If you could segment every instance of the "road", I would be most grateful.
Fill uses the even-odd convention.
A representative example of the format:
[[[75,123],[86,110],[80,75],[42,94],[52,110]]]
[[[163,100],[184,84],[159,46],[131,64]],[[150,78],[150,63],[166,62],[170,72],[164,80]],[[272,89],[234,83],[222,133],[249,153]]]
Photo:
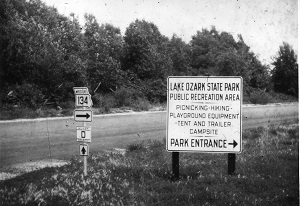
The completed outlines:
[[[66,117],[64,118],[52,118],[36,120],[18,121],[0,121],[0,169],[13,164],[38,160],[47,159],[70,159],[72,156],[79,155],[79,144],[76,140],[76,126],[82,125],[82,123],[75,122],[72,117]],[[159,112],[146,112],[123,114],[99,115],[94,117],[93,122],[86,124],[92,126],[92,143],[90,143],[90,153],[115,148],[125,148],[128,144],[143,140],[161,140],[165,137],[166,131],[166,111]],[[243,106],[243,129],[287,122],[295,122],[298,118],[298,103],[292,104],[284,104],[261,106]]]

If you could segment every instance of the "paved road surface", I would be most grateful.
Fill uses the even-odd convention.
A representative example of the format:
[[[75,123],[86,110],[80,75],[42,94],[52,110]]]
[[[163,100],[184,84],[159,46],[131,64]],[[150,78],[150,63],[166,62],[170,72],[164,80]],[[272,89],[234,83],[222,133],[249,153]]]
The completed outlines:
[[[79,154],[79,144],[76,140],[76,126],[83,124],[74,121],[72,117],[65,118],[22,121],[0,121],[0,169],[13,164],[50,158],[55,159],[68,159],[73,156]],[[87,125],[92,125],[92,143],[90,143],[90,153],[115,148],[126,148],[127,145],[136,141],[151,139],[161,140],[165,137],[166,131],[166,112],[141,112],[141,113],[110,115],[103,115],[95,116],[93,122]],[[243,106],[243,129],[248,128],[267,125],[275,123],[288,122],[295,121],[298,117],[298,104],[287,104],[283,105],[253,106]]]

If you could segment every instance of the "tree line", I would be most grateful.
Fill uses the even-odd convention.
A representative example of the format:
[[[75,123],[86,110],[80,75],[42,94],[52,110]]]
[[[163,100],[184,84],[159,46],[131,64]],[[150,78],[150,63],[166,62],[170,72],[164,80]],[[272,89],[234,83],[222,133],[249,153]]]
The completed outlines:
[[[188,44],[175,34],[170,38],[163,35],[154,23],[143,20],[134,20],[126,29],[124,36],[122,36],[120,29],[110,24],[99,24],[93,14],[84,14],[85,22],[82,27],[73,13],[67,17],[58,13],[57,8],[45,5],[41,0],[1,0],[0,5],[0,95],[2,103],[11,97],[21,106],[37,108],[50,102],[62,103],[74,100],[73,86],[87,86],[92,95],[130,91],[138,97],[154,102],[166,102],[166,80],[168,76],[200,76],[204,75],[217,76],[242,76],[244,83],[244,95],[250,95],[253,90],[268,91],[272,90],[298,96],[298,72],[297,57],[290,45],[284,43],[274,61],[274,69],[261,63],[258,58],[245,43],[241,34],[236,41],[229,32],[219,32],[213,25],[210,29],[204,28],[194,34]]]

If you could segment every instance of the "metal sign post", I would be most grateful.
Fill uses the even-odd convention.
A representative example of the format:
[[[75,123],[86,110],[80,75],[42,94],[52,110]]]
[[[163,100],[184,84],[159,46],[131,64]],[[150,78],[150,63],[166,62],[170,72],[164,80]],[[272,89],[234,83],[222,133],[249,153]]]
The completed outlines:
[[[89,154],[89,146],[85,143],[91,142],[91,127],[86,125],[86,122],[92,122],[92,118],[93,114],[91,108],[93,104],[92,102],[91,95],[90,95],[87,87],[74,87],[73,90],[74,90],[75,98],[75,107],[78,108],[78,107],[82,109],[75,109],[74,112],[74,120],[77,122],[82,122],[82,126],[78,126],[76,127],[77,133],[77,140],[78,142],[82,142],[85,144],[80,144],[79,147],[79,152],[80,156],[83,156],[83,170],[84,176],[87,176],[87,157]]]
[[[85,155],[83,156],[84,170],[84,176],[87,176],[87,155]],[[86,124],[84,121],[83,124],[84,128],[86,125]]]

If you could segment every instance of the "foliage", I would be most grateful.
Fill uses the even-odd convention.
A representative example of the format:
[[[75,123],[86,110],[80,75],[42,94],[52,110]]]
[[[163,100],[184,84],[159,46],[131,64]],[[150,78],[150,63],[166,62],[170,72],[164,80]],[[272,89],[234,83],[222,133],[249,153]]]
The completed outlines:
[[[118,107],[128,106],[131,105],[132,101],[137,98],[136,94],[133,90],[127,89],[123,87],[122,87],[118,89],[114,92],[114,95],[117,108]]]
[[[108,102],[116,96],[116,106],[134,104],[141,109],[148,102],[158,102],[162,103],[166,101],[167,77],[174,75],[191,76],[204,75],[227,76],[242,76],[245,94],[250,97],[251,91],[256,89],[269,92],[273,89],[278,92],[294,95],[298,95],[298,78],[296,56],[290,46],[284,43],[279,52],[273,64],[275,67],[270,74],[270,68],[259,61],[257,56],[253,53],[243,40],[242,35],[238,35],[237,40],[228,32],[220,32],[213,26],[209,29],[203,29],[192,36],[191,41],[187,43],[175,34],[170,39],[161,34],[158,28],[154,23],[138,19],[129,24],[123,37],[119,29],[110,24],[99,24],[94,16],[90,14],[85,14],[85,23],[82,27],[73,13],[68,16],[60,15],[56,8],[46,5],[40,0],[2,0],[0,4],[0,89],[1,106],[7,108],[7,96],[11,91],[17,93],[18,85],[31,85],[38,88],[36,93],[37,97],[33,97],[33,91],[28,87],[29,91],[24,92],[31,93],[33,103],[23,102],[19,99],[18,104],[30,107],[40,107],[40,97],[42,97],[45,105],[60,106],[74,99],[72,87],[77,86],[87,86],[94,99],[102,95],[109,97],[106,103],[101,103],[105,111],[109,111],[109,107],[115,105]],[[142,100],[145,104],[135,102],[138,100]]]
[[[119,29],[107,24],[100,26],[94,16],[86,13],[85,18],[85,31],[84,35],[85,53],[87,57],[88,61],[87,70],[87,75],[92,93],[97,89],[97,85],[101,84],[100,90],[106,92],[111,90],[115,90],[118,85],[122,85],[122,79],[125,74],[121,69],[121,64],[120,59],[122,55],[123,51],[123,40]]]
[[[67,100],[74,84],[83,84],[84,80],[83,73],[84,75],[85,63],[81,60],[79,51],[80,45],[80,29],[78,21],[73,21],[59,14],[55,8],[47,6],[39,0],[23,1],[11,1],[5,0],[2,5],[5,9],[5,18],[2,22],[2,27],[4,30],[0,39],[5,39],[6,43],[1,51],[2,67],[2,88],[7,89],[12,85],[29,84],[37,85],[44,95],[49,97],[54,95],[63,101]]]
[[[129,145],[125,154],[117,152],[109,152],[91,153],[88,159],[88,174],[85,178],[82,173],[82,163],[79,157],[74,158],[70,164],[59,168],[47,168],[33,172],[1,182],[0,187],[0,205],[48,205],[52,204],[61,205],[299,205],[299,187],[298,183],[299,177],[299,139],[295,137],[299,129],[298,125],[282,125],[243,130],[243,153],[237,154],[236,163],[236,175],[227,175],[227,154],[185,153],[180,153],[180,180],[172,181],[171,153],[165,152],[165,141],[145,141]]]
[[[272,102],[272,96],[267,93],[263,91],[259,91],[259,90],[257,91],[253,91],[250,95],[250,102],[253,104],[260,104],[264,105]]]
[[[284,42],[282,46],[280,46],[277,56],[275,57],[274,58],[273,64],[274,68],[272,71],[272,81],[274,85],[274,90],[277,92],[288,94],[298,97],[298,71],[297,56],[294,51],[292,47],[288,44]]]
[[[170,40],[167,45],[168,52],[170,56],[172,62],[172,66],[173,70],[169,72],[170,77],[171,76],[179,76],[188,75],[186,76],[193,75],[190,73],[191,69],[191,62],[190,58],[191,52],[190,46],[186,43],[179,37],[174,34]]]
[[[111,94],[102,94],[96,93],[92,98],[93,102],[93,106],[97,108],[100,108],[100,113],[109,113],[111,108],[114,108],[115,106],[116,105],[114,96]]]
[[[136,20],[135,22],[130,24],[126,30],[124,38],[125,44],[124,70],[130,70],[137,75],[138,78],[142,80],[147,79],[164,78],[169,68],[169,60],[166,52],[165,45],[167,41],[166,37],[162,36],[157,27],[153,23],[149,23],[144,20]]]
[[[226,32],[219,33],[213,25],[211,30],[206,29],[202,29],[202,31],[197,31],[197,34],[193,36],[190,42],[191,50],[191,64],[192,68],[191,73],[193,75],[225,76],[243,76],[244,88],[250,87],[262,89],[267,89],[269,86],[269,76],[268,67],[261,64],[259,60],[245,43],[241,35],[238,36],[238,41],[235,41],[232,35]]]
[[[17,85],[12,89],[7,98],[6,101],[9,105],[12,105],[20,107],[26,107],[36,109],[40,107],[43,103],[43,96],[41,91],[37,85],[32,84],[24,83],[25,84]]]
[[[156,26],[152,23],[147,22],[144,20],[137,20],[130,24],[125,33],[124,40],[125,43],[123,63],[123,70],[128,71],[136,75],[138,86],[145,95],[152,101],[161,98],[161,94],[152,91],[158,91],[157,87],[161,87],[158,89],[166,90],[166,85],[162,82],[166,82],[166,79],[169,73],[172,69],[172,63],[167,51],[168,39],[161,34]],[[154,81],[157,82],[152,85],[149,83]]]
[[[111,113],[110,109],[112,108],[119,107],[117,108],[127,107],[132,109],[136,111],[148,111],[150,106],[150,104],[148,100],[142,94],[135,90],[131,88],[127,88],[121,87],[112,93],[101,94],[97,93],[92,97],[93,101],[95,107],[99,107],[100,109],[100,113]]]
[[[132,106],[134,111],[147,111],[149,110],[151,105],[148,100],[144,98],[138,97],[137,99],[133,101]]]
[[[132,143],[134,144],[129,144],[127,147],[127,152],[131,152],[135,151],[144,150],[145,148],[145,146],[141,143]]]

